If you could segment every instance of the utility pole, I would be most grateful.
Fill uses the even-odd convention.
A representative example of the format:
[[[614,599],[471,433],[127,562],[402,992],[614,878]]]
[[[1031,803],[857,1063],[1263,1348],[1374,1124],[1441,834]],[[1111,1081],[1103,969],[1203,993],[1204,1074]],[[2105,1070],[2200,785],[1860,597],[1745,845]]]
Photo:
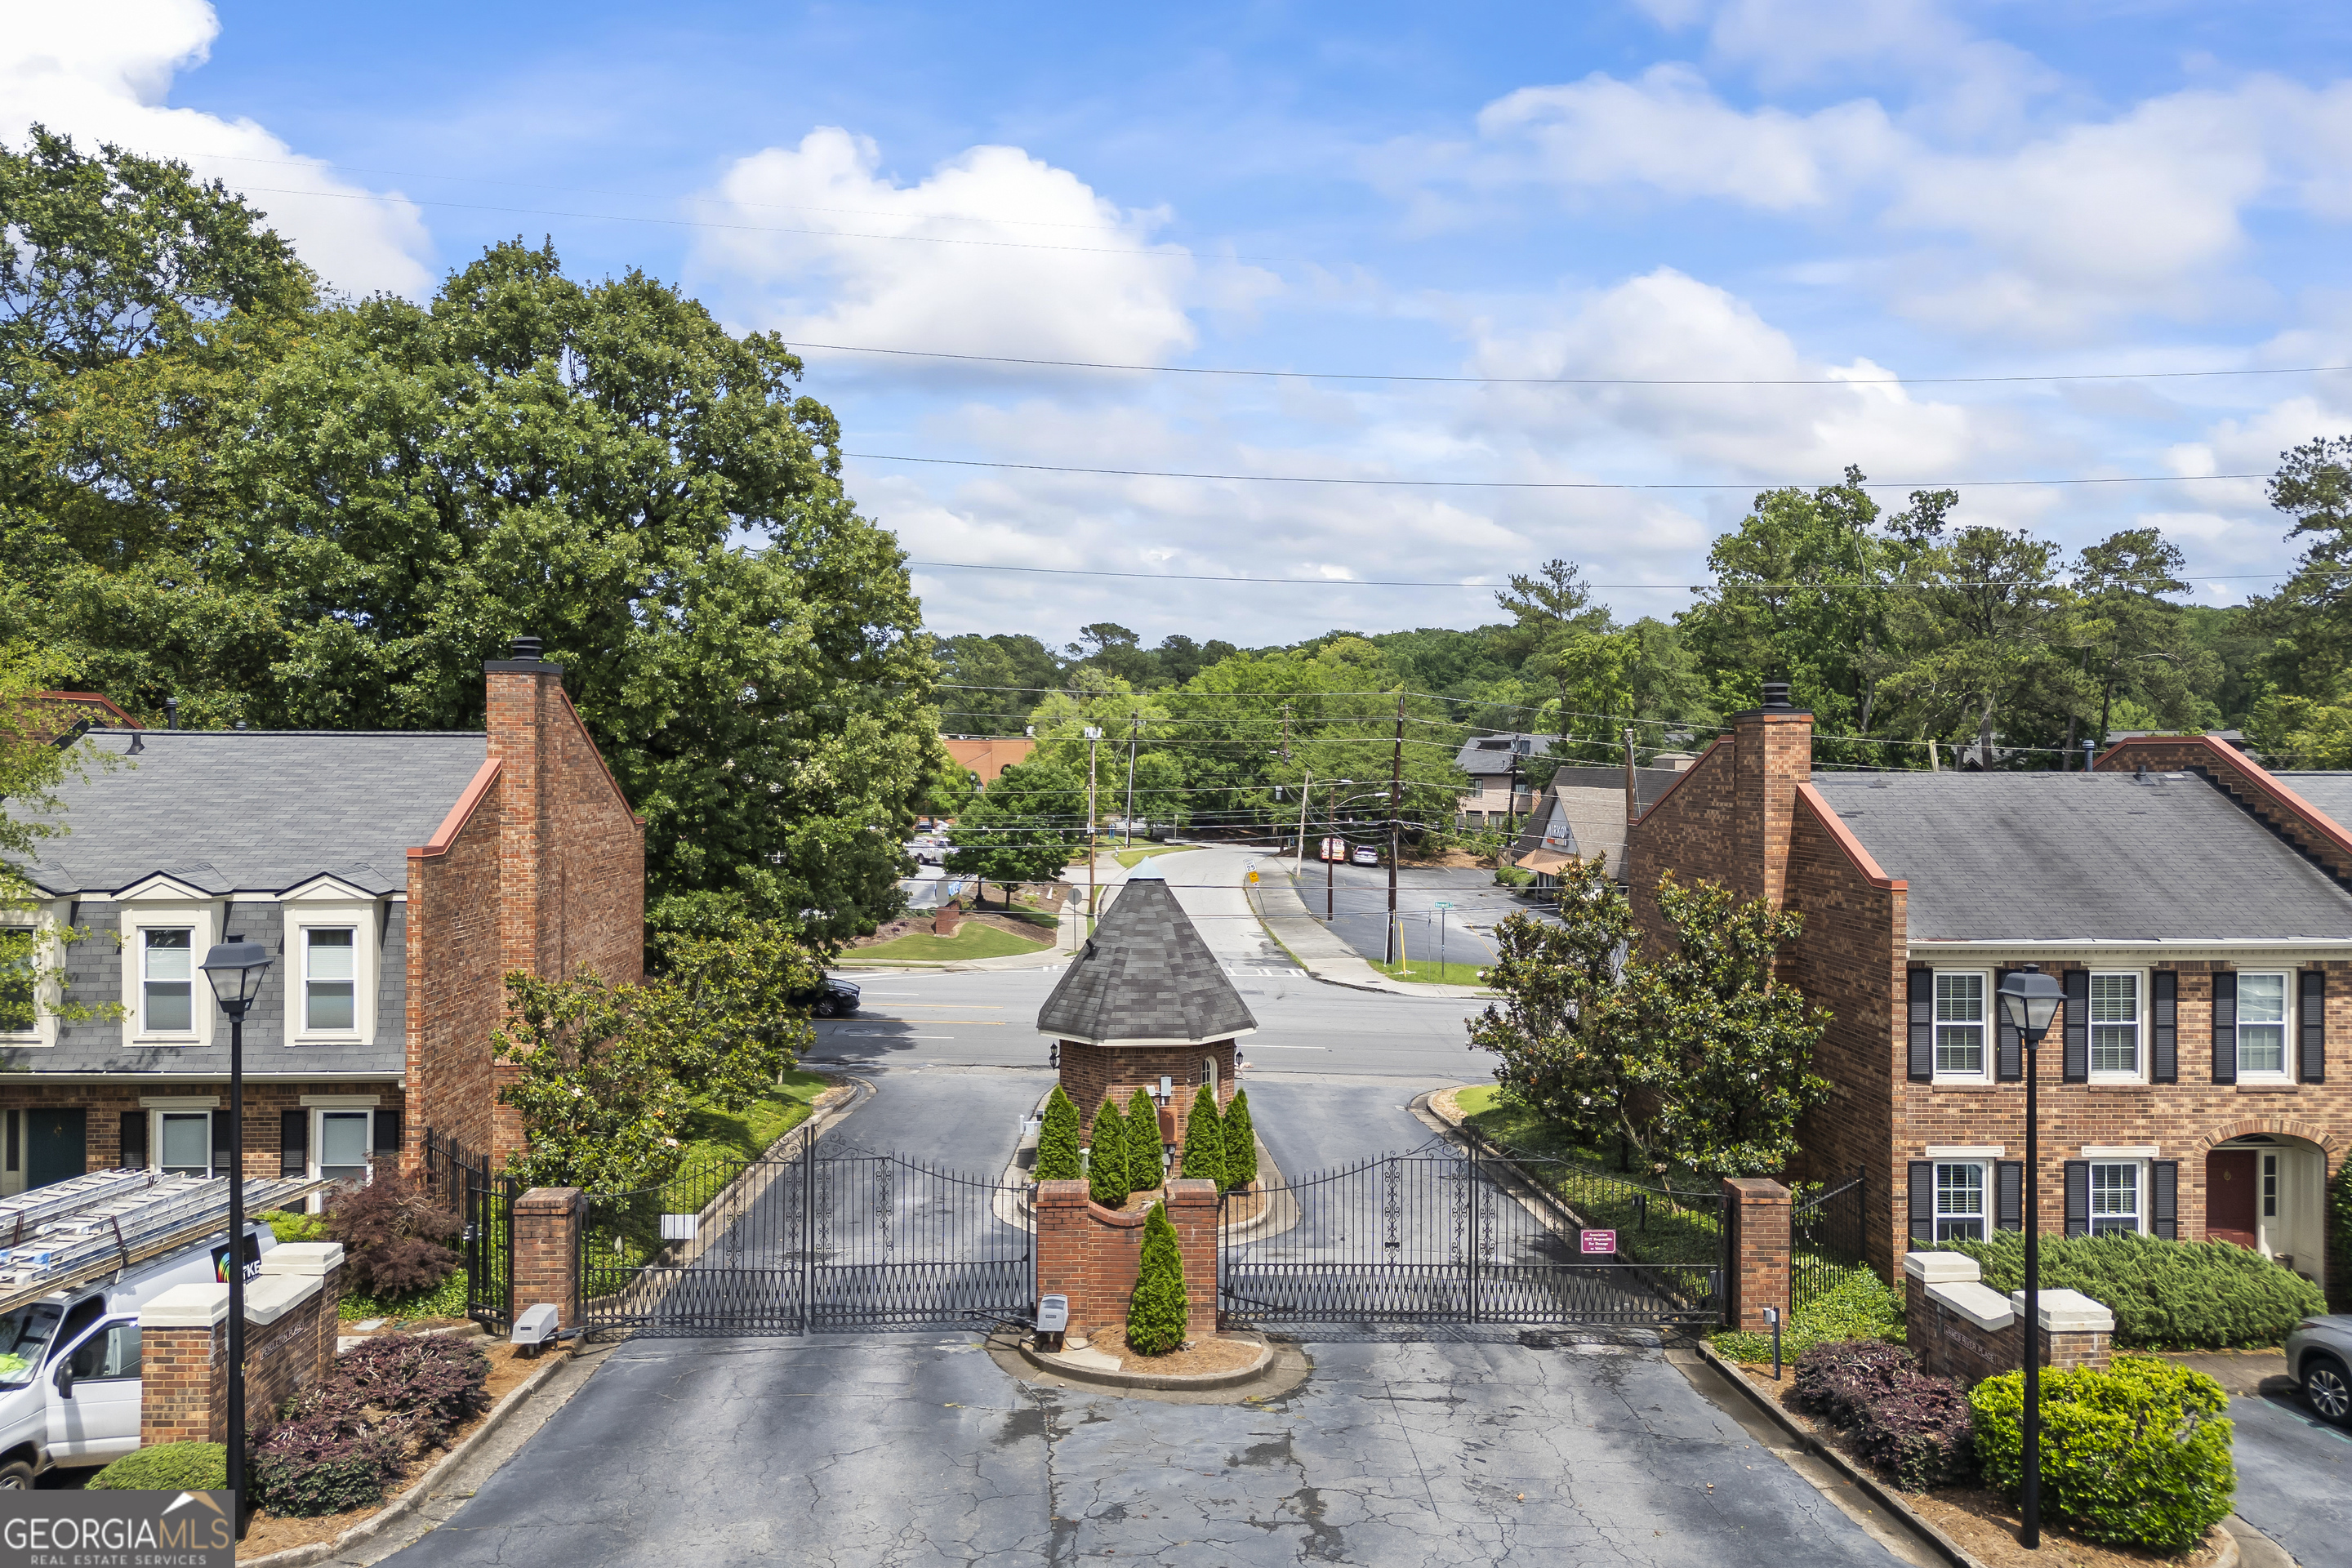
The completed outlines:
[[[1514,734],[1511,742],[1511,763],[1508,776],[1508,796],[1507,811],[1508,826],[1508,840],[1515,841],[1518,828],[1517,819],[1517,799],[1521,762],[1520,738]]]
[[[1087,934],[1091,935],[1097,910],[1096,828],[1097,816],[1097,745],[1102,733],[1100,727],[1089,725],[1085,728],[1084,733],[1089,743],[1089,772],[1087,825],[1088,871]]]
[[[1130,848],[1133,845],[1133,811],[1136,750],[1140,721],[1139,713],[1131,715],[1130,727],[1130,739],[1126,800],[1126,842]]]
[[[1337,824],[1338,790],[1344,785],[1352,785],[1352,781],[1341,780],[1332,781],[1327,823],[1326,843],[1322,847],[1322,854],[1327,868],[1327,924],[1334,919],[1335,882],[1335,862],[1329,852],[1328,839],[1336,835]]]
[[[1294,863],[1294,879],[1303,874],[1303,856],[1305,840],[1307,836],[1308,802],[1311,795],[1311,769],[1306,771],[1301,788],[1301,807],[1298,843]]]
[[[1390,853],[1388,858],[1388,931],[1384,945],[1388,963],[1394,963],[1398,961],[1398,898],[1397,866],[1401,847],[1402,743],[1406,708],[1400,693],[1398,697],[1390,796]]]

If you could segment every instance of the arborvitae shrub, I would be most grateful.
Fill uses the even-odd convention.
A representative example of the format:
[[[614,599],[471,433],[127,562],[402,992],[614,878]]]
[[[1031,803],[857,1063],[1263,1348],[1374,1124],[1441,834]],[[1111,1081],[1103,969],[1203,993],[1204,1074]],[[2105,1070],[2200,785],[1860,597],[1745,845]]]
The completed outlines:
[[[1051,1093],[1045,1110],[1037,1151],[1034,1174],[1037,1181],[1077,1180],[1081,1174],[1080,1150],[1081,1123],[1077,1109],[1057,1083]]]
[[[1107,1098],[1094,1118],[1087,1166],[1091,1199],[1109,1208],[1118,1208],[1126,1203],[1130,1192],[1126,1128],[1116,1104]]]
[[[1224,1185],[1225,1160],[1224,1133],[1213,1090],[1203,1084],[1198,1091],[1189,1115],[1181,1153],[1181,1174],[1184,1179],[1205,1179]]]
[[[1187,1324],[1187,1300],[1181,1250],[1175,1230],[1161,1204],[1154,1204],[1147,1215],[1142,1239],[1138,1282],[1130,1300],[1126,1333],[1129,1347],[1141,1354],[1155,1355],[1176,1350],[1182,1342]]]
[[[1229,1188],[1245,1187],[1257,1179],[1257,1157],[1255,1138],[1245,1090],[1237,1089],[1224,1112],[1223,1128],[1225,1146],[1224,1182]]]
[[[110,1464],[86,1483],[89,1489],[215,1490],[226,1488],[226,1449],[222,1444],[200,1442],[174,1442],[142,1448]]]
[[[1165,1161],[1160,1136],[1159,1109],[1146,1089],[1138,1088],[1131,1096],[1125,1114],[1128,1135],[1129,1183],[1131,1192],[1145,1192],[1157,1189],[1163,1184]]]
[[[2134,1233],[2041,1238],[2040,1283],[2043,1289],[2073,1289],[2108,1307],[2117,1321],[2113,1342],[2118,1347],[2160,1349],[2275,1346],[2304,1318],[2326,1311],[2319,1288],[2253,1251],[2224,1242],[2169,1241]],[[2023,1237],[2021,1232],[2001,1232],[1990,1240],[1946,1243],[1945,1247],[1979,1259],[1985,1285],[2004,1295],[2023,1286]]]

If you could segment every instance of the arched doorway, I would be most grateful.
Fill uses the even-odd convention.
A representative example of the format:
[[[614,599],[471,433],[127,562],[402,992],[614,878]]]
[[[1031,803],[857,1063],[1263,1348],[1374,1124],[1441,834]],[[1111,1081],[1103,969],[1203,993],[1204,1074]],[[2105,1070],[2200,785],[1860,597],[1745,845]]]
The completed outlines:
[[[2208,1240],[2228,1241],[2263,1253],[2299,1274],[2324,1284],[2326,1156],[2316,1143],[2282,1131],[2243,1133],[2210,1148],[2205,1162],[2205,1236]]]

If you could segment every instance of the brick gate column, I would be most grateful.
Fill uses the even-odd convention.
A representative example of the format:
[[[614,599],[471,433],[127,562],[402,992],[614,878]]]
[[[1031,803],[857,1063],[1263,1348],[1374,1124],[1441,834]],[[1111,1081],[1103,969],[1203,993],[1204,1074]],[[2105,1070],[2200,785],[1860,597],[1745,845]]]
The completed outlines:
[[[1747,1331],[1765,1331],[1764,1309],[1777,1308],[1785,1321],[1790,1303],[1791,1198],[1788,1189],[1774,1180],[1754,1178],[1725,1178],[1723,1184],[1726,1220],[1732,1229],[1725,1319],[1727,1327]]]
[[[560,1326],[567,1329],[580,1326],[579,1259],[587,1206],[586,1194],[577,1188],[532,1188],[515,1200],[512,1209],[512,1303],[516,1313],[539,1303],[552,1303],[558,1308]]]

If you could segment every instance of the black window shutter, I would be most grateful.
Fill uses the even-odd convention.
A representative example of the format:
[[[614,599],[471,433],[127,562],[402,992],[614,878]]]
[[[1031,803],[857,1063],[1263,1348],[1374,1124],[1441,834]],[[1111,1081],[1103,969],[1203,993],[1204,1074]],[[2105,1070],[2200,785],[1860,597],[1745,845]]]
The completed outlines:
[[[1999,1162],[1996,1165],[1996,1227],[2002,1231],[2022,1231],[2022,1209],[2023,1163],[2020,1162]]]
[[[2064,1234],[2069,1237],[2084,1236],[2090,1233],[2090,1181],[2088,1162],[2070,1161],[2063,1164],[2064,1208]]]
[[[1931,1081],[1934,1075],[1934,972],[1924,967],[1908,970],[1908,1078],[1913,1081]]]
[[[2023,1061],[2021,1034],[2007,1019],[2006,1011],[2000,1000],[1999,987],[2005,979],[2018,971],[2001,968],[1994,973],[1994,994],[1986,999],[1996,1021],[1996,1046],[1995,1077],[1997,1081],[2021,1081],[2023,1077]]]
[[[310,1113],[306,1109],[281,1110],[280,1177],[300,1177],[308,1174],[308,1132]]]
[[[2178,1082],[2178,973],[2159,970],[2151,975],[2151,1081],[2161,1085]]]
[[[124,1168],[143,1169],[149,1164],[148,1134],[149,1114],[144,1109],[133,1111],[125,1111],[121,1114],[121,1146],[120,1165]]]
[[[2217,1084],[2231,1084],[2236,1082],[2236,973],[2218,971],[2212,977],[2212,1081]]]
[[[2325,1081],[2326,1028],[2325,1023],[2326,986],[2324,971],[2306,970],[2300,976],[2299,1033],[2300,1037],[2299,1076],[2302,1082],[2317,1084]]]
[[[2150,1229],[2153,1235],[2161,1239],[2178,1240],[2178,1184],[2179,1164],[2178,1161],[2157,1161],[2150,1163],[2151,1189]]]
[[[396,1109],[378,1109],[373,1114],[373,1152],[379,1158],[397,1159],[401,1150],[402,1133],[402,1112]]]
[[[216,1176],[231,1174],[231,1119],[227,1110],[215,1110],[210,1116],[212,1150],[211,1158],[211,1171]]]
[[[1932,1245],[1934,1241],[1934,1162],[1916,1161],[1908,1163],[1909,1211],[1909,1237],[1916,1243]]]
[[[2062,1080],[2067,1082],[2086,1082],[2088,1078],[2089,973],[2085,969],[2068,970],[2061,976],[2064,993]]]

